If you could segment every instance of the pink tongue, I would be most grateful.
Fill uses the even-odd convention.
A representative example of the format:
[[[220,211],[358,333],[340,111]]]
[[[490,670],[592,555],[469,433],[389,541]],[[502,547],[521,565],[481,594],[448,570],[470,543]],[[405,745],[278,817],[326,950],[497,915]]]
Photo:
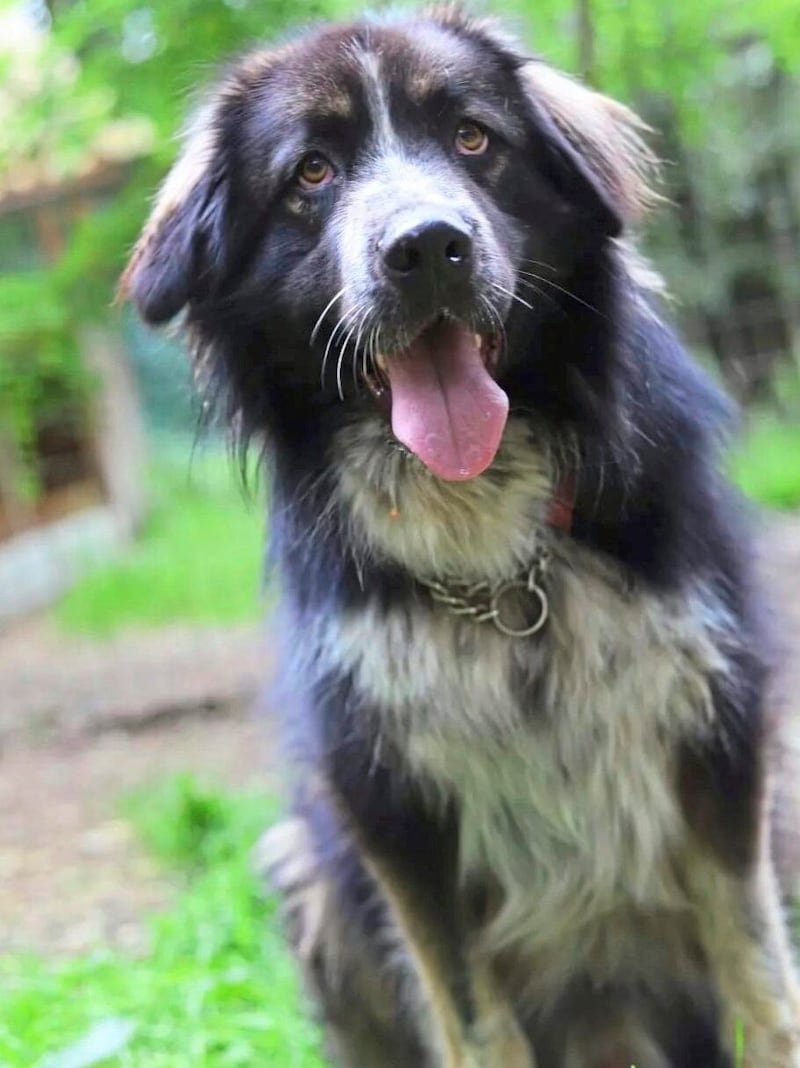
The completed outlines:
[[[486,370],[474,335],[459,325],[448,323],[429,328],[414,341],[408,350],[390,361],[388,367],[392,398],[392,428],[394,435],[438,477],[454,481],[471,479],[482,473],[492,462],[498,450],[508,415],[508,398]]]

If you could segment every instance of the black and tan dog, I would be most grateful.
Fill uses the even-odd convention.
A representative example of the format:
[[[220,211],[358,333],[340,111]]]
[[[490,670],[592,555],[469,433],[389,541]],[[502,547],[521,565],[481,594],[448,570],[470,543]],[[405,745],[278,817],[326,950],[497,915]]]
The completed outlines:
[[[265,847],[275,883],[283,891],[294,944],[324,1018],[333,1057],[348,1068],[722,1068],[737,1054],[747,1068],[799,1068],[800,1000],[781,902],[775,811],[782,727],[765,702],[768,672],[748,574],[749,543],[716,462],[727,406],[654,312],[654,282],[623,237],[647,206],[650,160],[631,113],[522,53],[494,25],[449,9],[322,28],[237,63],[199,113],[133,256],[122,287],[151,323],[182,313],[202,386],[222,396],[241,441],[263,440],[272,468],[272,556],[282,584],[280,713],[294,773],[294,816],[271,833]]]

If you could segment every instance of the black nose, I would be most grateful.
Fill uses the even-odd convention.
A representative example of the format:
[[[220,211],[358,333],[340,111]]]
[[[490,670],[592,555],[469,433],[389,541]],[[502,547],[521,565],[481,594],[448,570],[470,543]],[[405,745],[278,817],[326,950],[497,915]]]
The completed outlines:
[[[388,273],[399,281],[405,279],[416,281],[422,276],[457,278],[466,276],[471,272],[472,250],[472,237],[466,228],[441,219],[427,219],[390,235],[382,248],[383,261]]]

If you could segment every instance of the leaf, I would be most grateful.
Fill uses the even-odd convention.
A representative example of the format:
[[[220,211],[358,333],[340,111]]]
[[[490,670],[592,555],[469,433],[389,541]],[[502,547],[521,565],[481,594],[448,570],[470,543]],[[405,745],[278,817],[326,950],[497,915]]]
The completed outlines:
[[[135,1025],[130,1021],[123,1018],[107,1018],[94,1025],[84,1036],[75,1043],[47,1056],[37,1063],[36,1068],[90,1068],[116,1056],[129,1045],[135,1030]]]

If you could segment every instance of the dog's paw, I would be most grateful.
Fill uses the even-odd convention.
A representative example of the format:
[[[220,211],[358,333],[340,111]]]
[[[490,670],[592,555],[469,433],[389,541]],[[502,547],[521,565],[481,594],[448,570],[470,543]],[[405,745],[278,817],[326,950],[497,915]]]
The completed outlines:
[[[256,846],[253,855],[253,861],[256,874],[269,888],[279,895],[284,896],[314,880],[316,873],[315,857],[306,821],[299,817],[290,817],[274,825],[263,834]]]
[[[737,1068],[800,1068],[800,1044],[794,1039],[787,1036],[781,1036],[775,1040],[765,1043],[744,1043],[743,1051],[738,1056],[736,1062]]]
[[[531,1045],[510,1009],[508,1011],[498,1012],[478,1024],[470,1038],[464,1062],[464,1068],[536,1068],[536,1061]]]
[[[591,1035],[584,1033],[579,1038],[574,1037],[568,1043],[563,1062],[563,1068],[635,1068],[670,1068],[671,1062],[663,1051],[644,1033],[628,1033],[623,1035],[595,1033]],[[627,1027],[625,1031],[633,1031]]]
[[[254,861],[257,874],[272,892],[278,895],[282,904],[282,913],[290,940],[301,960],[308,961],[313,957],[322,943],[326,912],[329,904],[329,886],[319,871],[313,846],[306,821],[297,816],[278,823],[266,831],[255,848]]]

